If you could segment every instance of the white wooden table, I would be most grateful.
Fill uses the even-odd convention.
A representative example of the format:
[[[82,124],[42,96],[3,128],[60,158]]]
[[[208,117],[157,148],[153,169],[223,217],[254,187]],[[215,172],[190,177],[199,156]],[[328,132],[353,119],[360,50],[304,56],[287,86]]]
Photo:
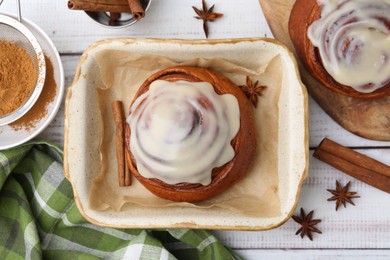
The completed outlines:
[[[309,177],[303,187],[297,210],[302,207],[308,211],[315,209],[315,217],[323,220],[318,226],[323,231],[322,235],[314,234],[314,242],[294,235],[299,226],[294,221],[290,220],[282,226],[274,230],[262,232],[214,231],[215,235],[228,246],[236,250],[247,259],[327,259],[331,258],[378,259],[390,259],[390,195],[375,189],[344,174],[310,156]],[[131,27],[123,29],[106,29],[96,24],[82,12],[67,10],[66,0],[37,0],[31,1],[21,0],[23,16],[39,25],[52,39],[60,53],[65,70],[66,86],[69,86],[73,78],[78,61],[84,49],[96,40],[115,37],[144,38],[177,38],[204,39],[201,21],[191,18],[195,15],[191,6],[201,6],[201,0],[154,0],[145,18]],[[210,24],[210,38],[272,37],[257,0],[207,0],[208,5],[216,4],[215,11],[224,13],[224,18]],[[327,137],[390,165],[390,142],[370,141],[354,135],[346,131],[337,124],[310,97],[309,104],[309,116],[310,150],[316,147],[323,138]],[[345,184],[350,180],[352,181],[351,190],[357,191],[361,198],[355,199],[356,206],[349,205],[336,212],[334,203],[325,201],[331,196],[325,189],[334,189],[336,179]],[[58,115],[40,137],[63,144],[63,133],[64,109],[63,104]],[[16,0],[6,0],[0,8],[0,12],[16,12]],[[240,2],[240,9],[236,3]]]

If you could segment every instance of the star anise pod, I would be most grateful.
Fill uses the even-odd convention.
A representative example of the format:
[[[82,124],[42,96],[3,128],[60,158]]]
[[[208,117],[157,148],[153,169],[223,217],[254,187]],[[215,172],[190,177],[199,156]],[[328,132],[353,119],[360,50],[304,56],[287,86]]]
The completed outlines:
[[[206,0],[202,0],[202,10],[200,10],[197,8],[193,6],[192,7],[198,16],[195,16],[194,18],[203,20],[203,27],[205,34],[206,38],[208,38],[209,31],[208,30],[208,21],[212,22],[217,19],[223,16],[223,14],[221,13],[214,13],[213,10],[215,6],[214,4],[210,9],[207,9],[207,7],[205,1]]]
[[[295,234],[298,235],[299,233],[302,239],[305,235],[306,236],[312,241],[313,241],[312,232],[314,232],[322,234],[322,233],[319,229],[314,226],[322,221],[319,219],[312,219],[314,212],[315,211],[311,210],[307,216],[304,211],[302,207],[300,210],[300,216],[295,216],[297,215],[292,216],[293,220],[301,225],[301,229],[300,227]]]
[[[254,84],[252,81],[248,75],[246,78],[246,85],[239,86],[241,89],[249,99],[256,109],[258,101],[258,96],[262,96],[262,91],[263,91],[268,87],[264,86],[258,86],[258,82],[257,80]]]
[[[327,189],[327,191],[335,195],[330,198],[326,200],[329,201],[336,201],[336,212],[342,203],[344,205],[344,209],[346,207],[346,203],[351,203],[349,204],[355,205],[353,201],[352,202],[352,198],[358,198],[361,196],[356,196],[357,192],[351,192],[349,191],[350,183],[349,181],[346,186],[342,187],[340,183],[336,180],[336,190]]]

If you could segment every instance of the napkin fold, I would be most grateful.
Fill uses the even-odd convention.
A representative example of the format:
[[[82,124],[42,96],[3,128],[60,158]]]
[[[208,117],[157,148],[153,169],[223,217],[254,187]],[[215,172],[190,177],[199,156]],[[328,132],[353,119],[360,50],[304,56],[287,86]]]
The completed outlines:
[[[144,230],[140,229],[120,229],[106,228],[94,225],[86,221],[79,212],[74,200],[71,185],[64,176],[63,169],[63,153],[60,147],[46,141],[35,140],[9,150],[0,151],[0,259],[148,259],[241,259],[238,255],[218,241],[210,232],[203,230],[175,229]]]

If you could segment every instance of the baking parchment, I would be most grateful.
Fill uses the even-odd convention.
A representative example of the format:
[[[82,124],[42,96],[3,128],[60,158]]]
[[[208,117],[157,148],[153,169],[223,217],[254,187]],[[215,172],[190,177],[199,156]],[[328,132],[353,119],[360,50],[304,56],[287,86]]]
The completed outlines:
[[[95,210],[106,210],[110,208],[118,212],[126,204],[132,203],[147,207],[220,207],[249,216],[260,217],[272,217],[280,215],[280,204],[278,194],[278,129],[279,113],[278,102],[283,76],[283,71],[280,57],[277,55],[265,64],[260,58],[258,64],[251,64],[250,68],[220,58],[210,59],[199,58],[182,62],[178,62],[166,57],[119,50],[100,50],[94,57],[100,70],[102,84],[97,87],[99,107],[101,129],[100,160],[100,172],[94,180],[90,195],[89,206]],[[211,69],[228,77],[237,85],[245,85],[247,75],[251,78],[253,82],[259,81],[259,84],[268,86],[259,99],[257,107],[254,111],[256,123],[256,154],[255,159],[247,175],[239,182],[219,196],[199,203],[183,203],[168,201],[155,196],[145,188],[133,176],[131,187],[119,187],[115,146],[115,128],[111,108],[112,100],[123,100],[125,108],[125,114],[128,114],[130,103],[138,88],[149,76],[158,71],[176,65],[198,66]]]

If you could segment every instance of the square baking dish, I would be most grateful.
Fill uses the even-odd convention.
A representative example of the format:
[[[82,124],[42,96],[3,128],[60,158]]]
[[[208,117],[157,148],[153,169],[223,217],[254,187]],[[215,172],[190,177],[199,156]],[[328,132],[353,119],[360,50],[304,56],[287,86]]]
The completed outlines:
[[[65,142],[64,146],[65,158],[64,167],[66,176],[72,185],[76,202],[82,215],[92,223],[103,226],[122,228],[188,228],[211,229],[244,230],[268,230],[279,226],[289,219],[296,207],[303,181],[307,177],[308,167],[308,110],[307,92],[299,77],[297,65],[291,52],[285,47],[273,39],[261,38],[251,38],[247,39],[205,40],[151,39],[113,39],[97,42],[87,49],[80,59],[73,83],[68,89],[66,99],[65,124]],[[91,170],[90,166],[99,160],[99,138],[93,138],[99,135],[98,116],[88,116],[83,111],[96,109],[96,101],[95,88],[102,84],[94,55],[102,50],[122,50],[140,53],[165,56],[173,60],[193,59],[194,57],[221,58],[232,62],[237,61],[250,64],[253,59],[268,59],[274,56],[280,56],[283,71],[282,86],[278,102],[279,109],[278,150],[278,183],[277,192],[280,202],[280,215],[272,217],[259,217],[247,216],[224,209],[218,208],[187,208],[141,207],[133,204],[123,207],[121,211],[106,210],[102,211],[93,210],[89,206],[89,198],[93,180],[96,176],[96,171]]]

